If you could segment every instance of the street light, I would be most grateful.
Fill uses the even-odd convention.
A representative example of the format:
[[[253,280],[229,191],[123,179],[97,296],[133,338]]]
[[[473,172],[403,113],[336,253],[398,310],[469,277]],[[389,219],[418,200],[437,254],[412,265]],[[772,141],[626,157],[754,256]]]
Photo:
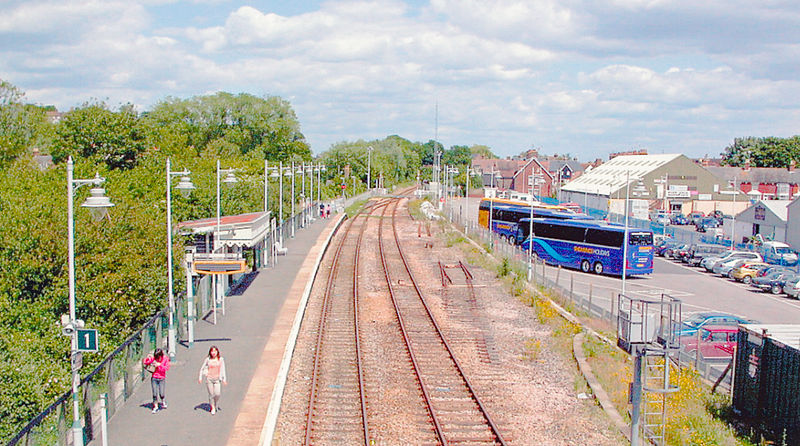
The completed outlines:
[[[371,189],[371,154],[374,149],[372,146],[368,146],[367,150],[368,152],[368,171],[367,186],[367,190],[370,191]]]
[[[497,195],[494,189],[494,182],[495,178],[499,180],[501,177],[499,171],[494,171],[494,163],[491,167],[490,176],[490,187],[494,192],[493,196],[490,200],[489,226],[490,236],[490,244],[493,248],[493,202]]]
[[[672,213],[668,212],[667,202],[668,198],[667,194],[668,188],[668,174],[664,174],[660,179],[655,179],[654,183],[662,185],[663,201],[663,207],[664,215],[668,217]],[[664,223],[663,228],[663,235],[666,236],[666,223]]]
[[[465,235],[468,235],[469,217],[469,208],[468,199],[471,177],[476,176],[476,172],[473,168],[471,163],[466,173],[465,199],[465,210],[466,208],[465,215]]]
[[[527,280],[530,282],[532,278],[532,252],[533,220],[534,215],[533,211],[534,207],[533,199],[530,204],[529,233],[528,263],[528,271]],[[528,177],[528,192],[533,198],[540,187],[545,182],[543,173],[534,173]]]
[[[730,250],[733,251],[735,244],[735,226],[736,204],[736,197],[739,193],[738,182],[738,178],[734,177],[733,184],[728,184],[727,188],[733,189],[729,191],[720,191],[720,194],[733,195],[732,225],[731,240],[731,246]]]
[[[71,339],[71,356],[73,413],[72,431],[73,435],[73,446],[83,446],[83,432],[80,419],[79,389],[80,379],[77,357],[78,353],[78,341],[76,328],[83,324],[76,318],[75,287],[74,218],[74,195],[78,188],[84,185],[93,184],[90,195],[82,206],[89,209],[95,221],[103,220],[109,208],[115,205],[105,196],[105,190],[99,186],[104,183],[105,179],[96,174],[95,178],[86,180],[78,179],[73,179],[74,163],[70,156],[67,163],[68,203],[68,278],[69,300],[69,319],[66,323],[65,329],[69,328]]]
[[[221,249],[222,245],[219,241],[221,237],[221,208],[220,179],[222,173],[226,174],[225,179],[221,181],[225,184],[234,184],[239,181],[235,175],[236,169],[232,168],[224,169],[221,168],[219,158],[216,163],[216,182],[217,218],[216,230],[214,239],[215,243],[215,247],[214,251]],[[214,324],[216,324],[216,312],[217,304],[221,302],[222,314],[225,315],[225,302],[224,293],[221,293],[218,275],[214,273],[213,278],[215,294],[214,315]]]
[[[622,273],[622,279],[621,290],[623,295],[625,295],[626,289],[626,282],[628,258],[628,253],[629,231],[628,225],[629,215],[630,189],[630,185],[631,181],[630,176],[630,171],[627,171],[626,188],[625,213],[624,224],[623,252]],[[634,194],[637,195],[642,192],[647,191],[641,179],[636,179],[637,183],[634,189]]]
[[[172,240],[172,224],[171,199],[172,177],[177,175],[182,177],[176,187],[185,198],[196,188],[192,183],[189,177],[191,172],[187,170],[172,172],[170,158],[166,158],[166,184],[167,216],[167,253],[168,287],[169,320],[168,337],[168,351],[170,359],[174,361],[176,354],[177,338],[175,325],[174,321],[175,317],[175,306],[173,290],[173,263]],[[189,339],[190,345],[193,341],[193,325],[192,321],[193,309],[193,300],[190,296],[188,302],[189,326],[188,324]]]

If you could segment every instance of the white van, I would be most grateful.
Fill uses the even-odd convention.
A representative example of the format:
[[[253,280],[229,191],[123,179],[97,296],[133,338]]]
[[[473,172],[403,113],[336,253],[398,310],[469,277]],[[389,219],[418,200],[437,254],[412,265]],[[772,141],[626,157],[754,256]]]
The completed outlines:
[[[798,254],[786,243],[775,241],[765,241],[758,249],[766,262],[783,265],[794,265],[798,260]]]

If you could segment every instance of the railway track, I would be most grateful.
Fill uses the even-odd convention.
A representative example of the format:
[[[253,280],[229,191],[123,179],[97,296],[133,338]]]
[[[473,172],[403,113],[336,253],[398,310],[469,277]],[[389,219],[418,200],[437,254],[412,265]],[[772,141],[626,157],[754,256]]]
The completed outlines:
[[[359,444],[368,445],[370,436],[367,415],[367,407],[358,319],[358,267],[361,244],[370,209],[359,214],[348,222],[334,254],[332,265],[324,291],[321,315],[318,326],[308,404],[304,444]]]
[[[406,347],[425,402],[437,443],[442,445],[457,444],[479,445],[483,444],[504,445],[505,441],[496,425],[486,410],[450,347],[431,312],[404,255],[396,225],[396,215],[400,199],[391,203],[391,241],[385,242],[383,231],[388,206],[384,207],[378,231],[379,251],[387,285]],[[472,276],[464,270],[470,281]],[[396,284],[407,284],[410,286],[400,286]]]

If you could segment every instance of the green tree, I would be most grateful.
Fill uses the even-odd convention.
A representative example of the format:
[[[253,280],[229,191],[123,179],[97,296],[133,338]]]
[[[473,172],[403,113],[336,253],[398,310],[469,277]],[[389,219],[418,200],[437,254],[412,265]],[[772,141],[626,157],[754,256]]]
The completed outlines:
[[[727,146],[722,154],[722,165],[743,167],[748,160],[752,167],[788,167],[792,160],[796,162],[800,161],[800,136],[794,136],[790,138],[766,137],[757,137],[735,138],[733,144]]]
[[[145,150],[144,137],[138,122],[138,116],[131,104],[124,105],[117,111],[110,110],[105,103],[86,104],[67,113],[56,128],[56,139],[52,153],[55,162],[64,161],[69,156],[93,159],[97,163],[104,163],[109,169],[130,169],[136,165],[138,155]]]
[[[11,84],[0,79],[0,165],[5,164],[28,152],[32,147],[36,146],[42,149],[47,149],[51,136],[51,128],[43,108],[22,103],[24,95],[21,91]]]

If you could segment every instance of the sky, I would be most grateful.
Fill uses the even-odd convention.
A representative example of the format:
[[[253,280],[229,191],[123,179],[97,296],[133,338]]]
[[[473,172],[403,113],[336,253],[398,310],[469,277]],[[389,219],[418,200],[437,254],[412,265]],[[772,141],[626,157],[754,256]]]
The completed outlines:
[[[146,0],[0,0],[0,78],[23,90],[27,102],[55,106],[63,112],[90,101],[104,101],[113,107],[132,102],[142,112],[168,97],[188,98],[220,91],[282,97],[291,103],[313,152],[319,154],[336,142],[379,139],[395,134],[417,142],[436,138],[446,146],[484,144],[504,158],[535,147],[545,154],[568,154],[586,162],[613,152],[645,149],[650,153],[683,153],[690,157],[717,156],[738,136],[794,136],[800,121],[800,5],[796,0],[334,0],[330,1]]]

